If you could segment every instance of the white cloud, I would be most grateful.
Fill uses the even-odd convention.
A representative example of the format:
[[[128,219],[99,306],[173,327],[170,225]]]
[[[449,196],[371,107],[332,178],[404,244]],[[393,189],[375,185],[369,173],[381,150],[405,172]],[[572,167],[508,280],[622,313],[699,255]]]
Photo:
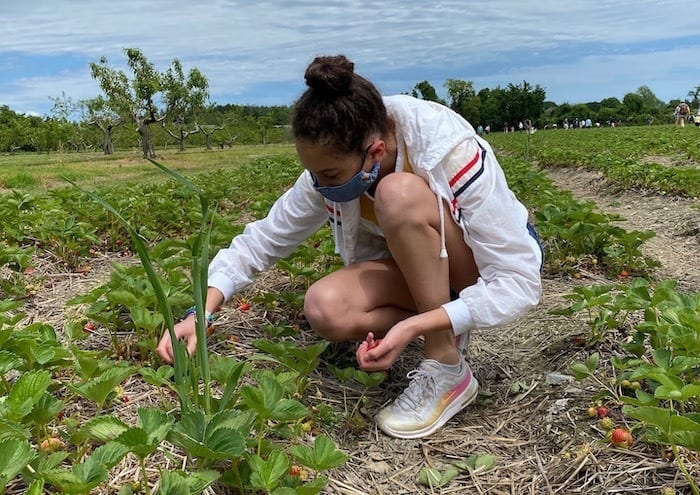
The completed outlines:
[[[27,0],[0,7],[0,64],[8,65],[24,56],[50,57],[59,62],[66,54],[84,61],[84,67],[56,75],[41,71],[13,74],[11,68],[0,73],[0,104],[46,110],[47,97],[63,92],[76,99],[96,96],[95,86],[88,75],[88,63],[104,55],[115,68],[125,65],[123,47],[138,47],[162,71],[177,57],[187,67],[198,67],[209,79],[214,99],[222,103],[243,96],[254,97],[257,88],[288,87],[275,94],[259,93],[260,102],[290,103],[303,89],[303,70],[315,54],[344,53],[354,60],[359,72],[370,75],[379,87],[404,92],[423,79],[442,85],[442,75],[474,81],[476,87],[503,85],[524,80],[547,87],[549,99],[577,101],[577,94],[599,94],[601,98],[645,84],[660,94],[683,93],[700,83],[700,78],[690,82],[670,75],[674,65],[685,65],[691,74],[699,43],[683,47],[697,39],[696,0],[602,0],[592,3],[588,0],[523,2],[519,0],[479,1],[448,0],[431,3],[413,1],[269,0],[256,2],[229,0],[150,0],[65,0],[53,2]],[[655,74],[654,63],[665,69]]]

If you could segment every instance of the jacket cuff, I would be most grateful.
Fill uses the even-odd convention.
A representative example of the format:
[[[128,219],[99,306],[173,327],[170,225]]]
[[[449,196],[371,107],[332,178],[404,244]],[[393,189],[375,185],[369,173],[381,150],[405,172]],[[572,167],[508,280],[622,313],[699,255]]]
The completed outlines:
[[[232,297],[235,292],[235,286],[232,280],[224,274],[220,272],[217,272],[209,274],[208,279],[208,286],[213,287],[217,289],[223,294],[224,298],[224,302],[228,301]]]
[[[464,301],[461,299],[456,299],[442,305],[450,320],[452,327],[455,336],[463,334],[474,328],[475,324],[471,312]]]

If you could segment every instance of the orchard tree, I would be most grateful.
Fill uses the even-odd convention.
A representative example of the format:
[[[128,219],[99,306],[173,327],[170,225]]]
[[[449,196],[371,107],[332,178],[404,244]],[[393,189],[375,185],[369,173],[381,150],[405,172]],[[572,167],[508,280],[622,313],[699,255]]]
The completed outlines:
[[[109,155],[114,152],[114,148],[112,136],[114,130],[125,123],[121,115],[111,108],[107,100],[101,96],[95,98],[81,101],[83,109],[83,122],[89,125],[98,127],[102,134],[102,147],[105,155]]]
[[[28,124],[25,118],[12,110],[8,106],[4,105],[0,107],[0,151],[13,153],[23,148],[27,142],[26,138],[28,133]]]
[[[205,125],[201,125],[197,125],[199,131],[203,133],[205,140],[205,148],[208,150],[212,150],[212,138],[215,132],[226,129],[224,125],[213,125],[209,124]],[[230,143],[228,147],[230,148],[233,143],[236,139],[231,137],[229,132],[229,140],[224,143]]]
[[[133,122],[140,137],[144,157],[154,158],[155,154],[150,126],[164,121],[173,109],[169,105],[183,100],[175,96],[181,88],[172,86],[173,80],[166,74],[159,73],[153,64],[149,62],[138,48],[126,48],[127,64],[132,76],[131,80],[123,71],[109,67],[106,58],[102,57],[99,62],[90,64],[92,77],[97,80],[106,97],[109,107],[127,121]],[[201,87],[202,81],[207,82],[203,77],[197,78],[198,82],[193,91],[207,90]],[[171,74],[176,74],[179,62],[175,59],[171,66]]]
[[[77,149],[83,145],[79,127],[70,121],[78,110],[80,106],[68,97],[63,92],[61,97],[49,97],[54,104],[49,117],[45,119],[43,127],[44,142],[46,146],[47,150],[52,149],[64,150],[66,145],[70,145]]]
[[[209,96],[207,78],[196,68],[191,69],[186,78],[181,62],[176,59],[164,75],[165,96],[168,118],[162,122],[163,127],[169,135],[178,141],[180,151],[185,151],[185,147],[188,137],[201,131],[198,121],[199,115],[204,109]],[[169,121],[176,131],[171,130],[167,124]]]
[[[90,63],[92,77],[97,80],[106,97],[110,107],[117,113],[135,124],[136,130],[140,135],[142,150],[145,158],[155,158],[155,153],[152,141],[150,125],[162,121],[165,117],[164,112],[159,108],[158,99],[162,92],[162,75],[156,70],[154,65],[148,61],[139,49],[129,48],[123,50],[127,57],[127,64],[133,76],[131,80],[123,71],[109,67],[107,59],[103,56],[98,63]]]

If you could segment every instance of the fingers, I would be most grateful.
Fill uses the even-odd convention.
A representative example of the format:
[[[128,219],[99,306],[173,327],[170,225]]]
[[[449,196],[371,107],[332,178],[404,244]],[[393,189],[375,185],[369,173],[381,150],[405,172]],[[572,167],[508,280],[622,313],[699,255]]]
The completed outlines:
[[[177,324],[176,323],[174,330],[176,338],[180,341],[184,339],[189,357],[193,355],[196,349],[197,340],[193,321],[186,320]],[[167,363],[171,365],[174,361],[174,354],[172,342],[169,331],[166,329],[156,349],[156,354]]]
[[[194,355],[196,349],[196,345],[197,341],[196,336],[192,335],[193,336],[186,341],[188,354],[190,357]]]
[[[394,360],[392,356],[390,345],[381,346],[382,339],[375,340],[368,338],[360,344],[356,352],[356,358],[360,369],[370,371],[386,370],[392,365]]]
[[[170,336],[168,331],[166,330],[165,334],[164,334],[156,348],[156,352],[159,357],[168,364],[172,364],[174,359],[171,342]]]

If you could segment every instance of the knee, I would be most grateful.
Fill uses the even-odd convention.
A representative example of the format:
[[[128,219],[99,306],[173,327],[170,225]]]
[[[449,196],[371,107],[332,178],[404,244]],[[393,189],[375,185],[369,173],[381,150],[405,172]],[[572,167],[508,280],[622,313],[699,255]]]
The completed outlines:
[[[346,302],[347,294],[343,294],[336,287],[330,287],[321,280],[310,287],[306,293],[304,303],[304,314],[312,329],[322,338],[333,341],[349,340],[352,333],[352,329],[346,315]]]
[[[418,207],[420,203],[419,199],[429,189],[427,183],[417,175],[406,173],[393,173],[383,178],[379,183],[375,192],[374,208],[378,219],[384,228],[398,222],[403,226],[423,210]]]
[[[395,173],[384,177],[377,187],[375,194],[374,210],[382,229],[404,228],[414,225],[425,225],[431,223],[432,205],[437,205],[435,194],[430,189],[427,183],[421,177],[408,173]]]

